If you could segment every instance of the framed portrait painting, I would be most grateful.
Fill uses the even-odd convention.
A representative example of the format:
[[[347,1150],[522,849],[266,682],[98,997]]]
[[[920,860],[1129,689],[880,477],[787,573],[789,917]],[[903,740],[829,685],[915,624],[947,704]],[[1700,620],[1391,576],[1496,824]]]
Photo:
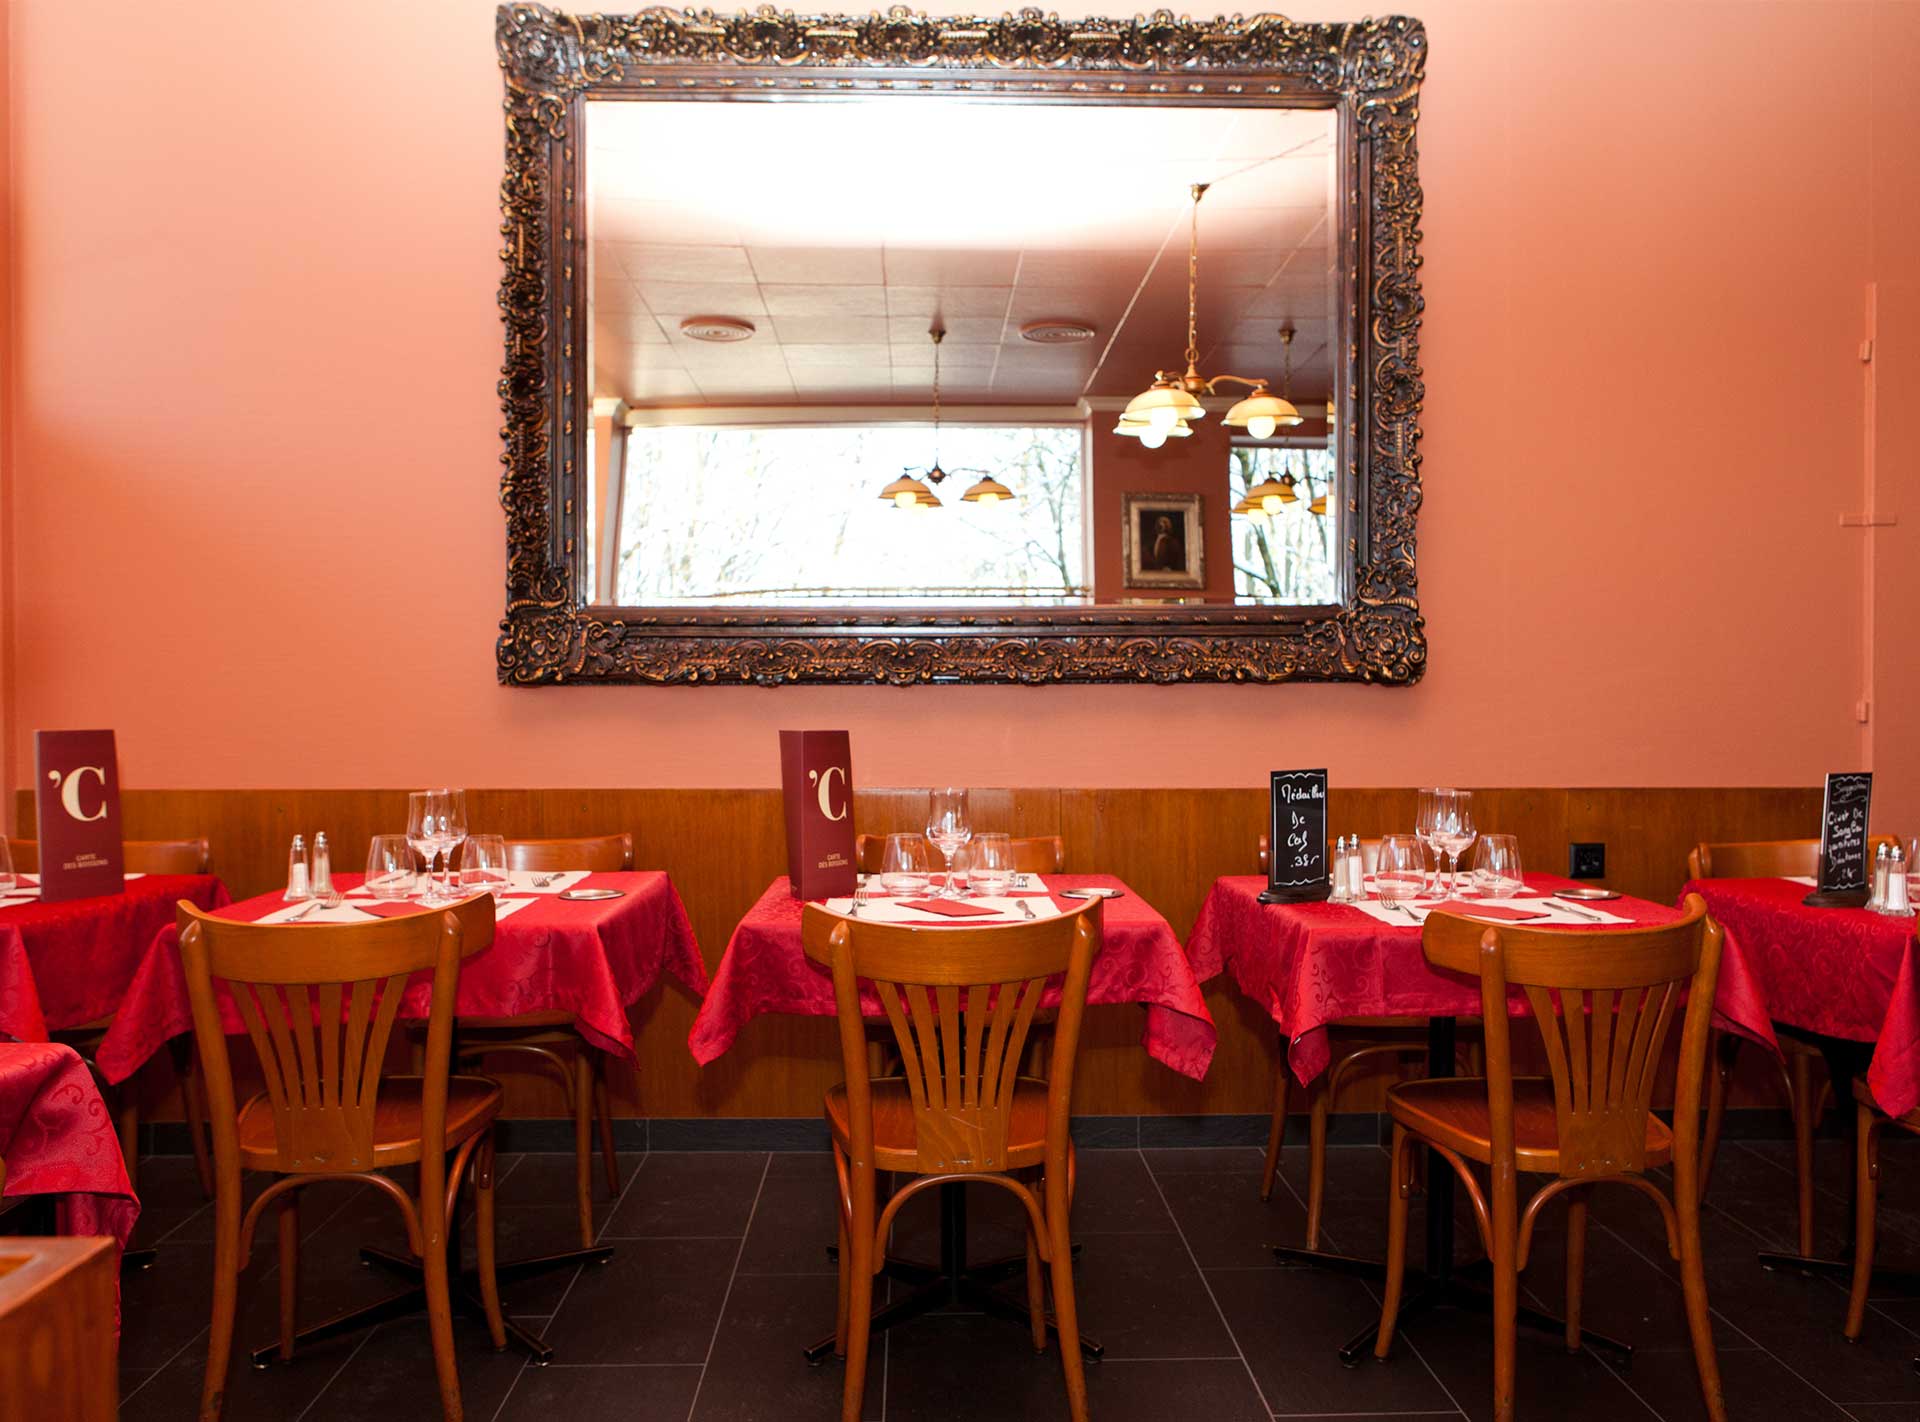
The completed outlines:
[[[1202,494],[1127,493],[1123,495],[1123,552],[1124,582],[1127,587],[1162,589],[1199,589],[1205,587]]]

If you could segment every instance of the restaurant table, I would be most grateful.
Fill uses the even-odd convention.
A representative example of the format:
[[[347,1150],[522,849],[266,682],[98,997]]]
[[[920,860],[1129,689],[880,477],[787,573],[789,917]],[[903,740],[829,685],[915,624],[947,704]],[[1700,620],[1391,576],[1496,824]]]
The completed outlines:
[[[174,921],[176,901],[185,899],[208,911],[230,902],[226,887],[213,875],[130,875],[122,892],[46,904],[34,898],[0,898],[0,1034],[21,1041],[44,1041],[50,1032],[78,1028],[114,1014],[156,934]],[[33,876],[21,876],[24,886],[37,882]]]
[[[84,1062],[73,1048],[58,1043],[0,1043],[0,1159],[6,1166],[0,1191],[9,1202],[44,1196],[54,1205],[55,1228],[60,1235],[110,1235],[123,1250],[139,1217],[139,1206],[127,1176],[114,1123]]]
[[[629,1009],[668,972],[698,997],[708,987],[704,964],[681,900],[667,875],[659,872],[597,872],[541,890],[511,888],[499,901],[493,943],[461,964],[455,1016],[497,1018],[536,1013],[568,1012],[588,1044],[629,1062],[636,1061]],[[156,933],[96,1058],[109,1081],[122,1080],[170,1039],[193,1028],[175,924]],[[335,874],[332,882],[349,898],[342,908],[310,910],[300,923],[351,922],[426,910],[414,901],[379,903],[358,890],[363,875]],[[418,1287],[365,1310],[354,1310],[299,1333],[307,1342],[410,1311],[422,1295]],[[497,1264],[496,1275],[501,1282],[612,1257],[612,1248],[602,1247]],[[227,906],[219,916],[253,923],[293,907],[277,892]],[[402,1020],[425,1020],[431,1000],[431,970],[412,976],[398,1009]],[[507,1320],[508,1336],[538,1362],[551,1361],[552,1351],[542,1340]],[[418,1260],[380,1250],[362,1249],[363,1258],[418,1279]],[[231,1036],[247,1030],[223,984],[218,991],[223,1028]],[[601,900],[560,899],[562,888],[617,890],[621,897]],[[456,1290],[456,1306],[479,1313],[478,1293],[470,1287]],[[256,1364],[274,1349],[256,1352]]]
[[[1281,1032],[1295,1077],[1309,1083],[1329,1062],[1328,1028],[1343,1018],[1391,1016],[1428,1018],[1428,1075],[1438,1077],[1455,1075],[1456,1018],[1482,1013],[1479,979],[1433,967],[1424,958],[1420,925],[1382,922],[1358,908],[1329,902],[1262,904],[1263,877],[1219,878],[1209,893],[1188,942],[1188,956],[1203,977],[1225,970],[1239,990],[1273,1018]],[[1427,1176],[1425,1277],[1409,1281],[1401,1315],[1444,1306],[1483,1307],[1483,1294],[1454,1273],[1454,1175],[1446,1160],[1430,1153]],[[1738,947],[1729,939],[1723,951],[1714,1007],[1715,1024],[1778,1049],[1757,984]],[[1274,1253],[1286,1262],[1317,1266],[1372,1279],[1384,1276],[1380,1262],[1276,1245]],[[1675,922],[1682,914],[1676,907],[1624,897],[1579,905],[1647,925]],[[1533,897],[1576,886],[1570,879],[1530,874],[1525,881]],[[1341,1357],[1351,1363],[1372,1345],[1377,1323],[1341,1348]],[[1549,1331],[1564,1332],[1564,1322],[1521,1306],[1520,1322]],[[1630,1346],[1583,1329],[1587,1342],[1625,1357]],[[1515,987],[1509,997],[1510,1016],[1530,1016],[1524,991]],[[1565,922],[1550,926],[1586,931],[1625,925]]]
[[[1099,887],[1121,890],[1121,896],[1104,900],[1102,945],[1091,969],[1088,1005],[1139,1003],[1146,1007],[1142,1043],[1151,1057],[1196,1081],[1205,1077],[1218,1037],[1199,984],[1209,973],[1197,974],[1167,920],[1114,876],[1096,874],[1042,875],[1046,889],[1062,909],[1077,908],[1082,901],[1059,896],[1062,890]],[[794,898],[784,875],[774,881],[736,926],[688,1038],[693,1057],[704,1066],[728,1050],[749,1020],[764,1013],[833,1016],[835,1008],[831,973],[805,957],[801,937],[802,902]],[[870,988],[862,989],[862,1013],[880,1019],[883,1010]],[[929,927],[964,925],[966,920],[930,920]],[[1041,1007],[1057,1005],[1058,988],[1051,988]]]
[[[1848,1103],[1851,1078],[1863,1074],[1878,1108],[1896,1118],[1920,1104],[1920,969],[1916,969],[1915,918],[1884,915],[1861,908],[1807,905],[1802,901],[1814,888],[1812,880],[1762,878],[1690,880],[1681,893],[1699,893],[1725,932],[1728,952],[1737,952],[1750,973],[1760,1008],[1770,1020],[1813,1036],[1829,1065],[1838,1103]],[[1826,1273],[1851,1273],[1851,1261],[1762,1250],[1761,1262]],[[1898,1286],[1910,1295],[1920,1293],[1920,1274],[1876,1267],[1875,1284]]]
[[[1060,896],[1062,890],[1100,887],[1121,892],[1103,900],[1101,946],[1090,971],[1088,1005],[1140,1002],[1147,1010],[1142,1043],[1153,1058],[1194,1080],[1205,1077],[1218,1037],[1188,956],[1165,918],[1111,874],[1051,874],[1037,877],[1062,911],[1080,908],[1084,901]],[[832,1017],[835,1005],[831,972],[805,957],[802,940],[803,903],[792,896],[786,876],[776,879],[735,928],[689,1036],[690,1051],[704,1065],[726,1052],[747,1022],[765,1012]],[[889,1256],[882,1270],[913,1291],[873,1315],[875,1333],[935,1308],[959,1305],[1026,1323],[1025,1306],[1006,1298],[992,1285],[1024,1268],[1024,1256],[975,1264],[967,1263],[965,1191],[959,1183],[940,1186],[940,1263],[933,1265]],[[882,1008],[870,986],[862,986],[862,1014],[881,1020]],[[820,1362],[833,1348],[830,1336],[805,1350],[810,1361]],[[976,920],[930,918],[924,927],[979,926]],[[1082,1352],[1098,1359],[1102,1347],[1083,1335]],[[1060,991],[1053,985],[1041,1002],[1042,1009],[1057,1005]],[[1018,891],[1009,897],[1039,897],[1039,892]]]

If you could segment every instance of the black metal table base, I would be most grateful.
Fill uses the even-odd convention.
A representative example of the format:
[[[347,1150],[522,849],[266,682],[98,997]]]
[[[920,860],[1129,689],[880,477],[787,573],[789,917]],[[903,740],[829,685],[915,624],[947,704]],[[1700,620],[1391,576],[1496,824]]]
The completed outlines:
[[[1426,1272],[1408,1271],[1404,1279],[1398,1323],[1439,1308],[1462,1308],[1484,1313],[1492,1311],[1491,1293],[1479,1277],[1490,1271],[1490,1261],[1480,1260],[1458,1275],[1453,1266],[1455,1177],[1450,1163],[1436,1152],[1429,1152],[1426,1175]],[[1385,1280],[1385,1264],[1379,1261],[1287,1246],[1273,1246],[1273,1253],[1282,1263],[1317,1268],[1378,1283]],[[1455,1019],[1438,1016],[1429,1020],[1429,1075],[1435,1077],[1455,1075]],[[1632,1346],[1582,1327],[1582,1346],[1610,1355],[1623,1366],[1632,1362]],[[1565,1336],[1566,1321],[1522,1304],[1515,1311],[1519,1326]],[[1371,1351],[1380,1331],[1377,1320],[1339,1349],[1340,1360],[1352,1367]]]
[[[966,1261],[966,1215],[964,1186],[956,1183],[939,1186],[941,1262],[940,1266],[889,1256],[881,1267],[880,1275],[909,1287],[910,1292],[872,1312],[869,1326],[873,1335],[935,1310],[953,1309],[972,1310],[1030,1327],[1032,1315],[1024,1302],[1004,1296],[993,1285],[1025,1271],[1025,1256],[1020,1254],[969,1266]],[[817,1366],[836,1353],[836,1338],[831,1335],[803,1350],[809,1364]],[[1085,1359],[1098,1362],[1104,1353],[1102,1344],[1082,1334],[1077,1341]],[[1045,1318],[1046,1335],[1057,1344],[1061,1340],[1053,1317]],[[829,1248],[829,1256],[837,1256],[837,1250]],[[1077,1258],[1079,1245],[1072,1248]]]
[[[359,1253],[364,1264],[376,1265],[413,1281],[412,1286],[370,1305],[348,1310],[295,1333],[295,1348],[426,1310],[422,1263],[418,1258],[374,1247],[363,1247]],[[495,1273],[500,1284],[589,1263],[606,1263],[614,1254],[611,1246],[498,1263]],[[454,1270],[450,1282],[450,1299],[455,1314],[484,1321],[485,1312],[474,1273]],[[537,1366],[551,1363],[554,1351],[541,1339],[505,1317],[504,1326],[508,1344],[520,1348]],[[278,1342],[252,1350],[250,1357],[254,1368],[266,1368],[279,1359]]]

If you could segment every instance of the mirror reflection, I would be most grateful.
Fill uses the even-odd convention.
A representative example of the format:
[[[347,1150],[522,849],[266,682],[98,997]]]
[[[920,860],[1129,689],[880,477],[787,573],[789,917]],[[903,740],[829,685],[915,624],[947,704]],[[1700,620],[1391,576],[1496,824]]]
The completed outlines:
[[[614,605],[738,607],[1076,605],[1159,601],[1324,606],[1341,601],[1345,500],[1331,422],[1339,332],[1334,203],[1335,115],[1325,110],[993,104],[920,96],[877,102],[700,105],[699,144],[685,143],[687,105],[639,100],[588,102],[585,147],[594,424],[585,519],[591,602]]]

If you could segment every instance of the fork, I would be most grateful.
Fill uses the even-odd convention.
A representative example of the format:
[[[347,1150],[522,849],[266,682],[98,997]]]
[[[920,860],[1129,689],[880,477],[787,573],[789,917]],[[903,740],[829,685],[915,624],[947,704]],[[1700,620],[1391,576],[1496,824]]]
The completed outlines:
[[[543,875],[537,876],[531,881],[534,888],[545,888],[552,884],[557,875],[550,873]]]
[[[310,900],[303,906],[280,921],[283,923],[290,923],[298,921],[322,906],[322,901],[316,898]]]
[[[852,896],[848,917],[857,917],[863,908],[873,901],[873,893],[865,883],[858,884]]]

